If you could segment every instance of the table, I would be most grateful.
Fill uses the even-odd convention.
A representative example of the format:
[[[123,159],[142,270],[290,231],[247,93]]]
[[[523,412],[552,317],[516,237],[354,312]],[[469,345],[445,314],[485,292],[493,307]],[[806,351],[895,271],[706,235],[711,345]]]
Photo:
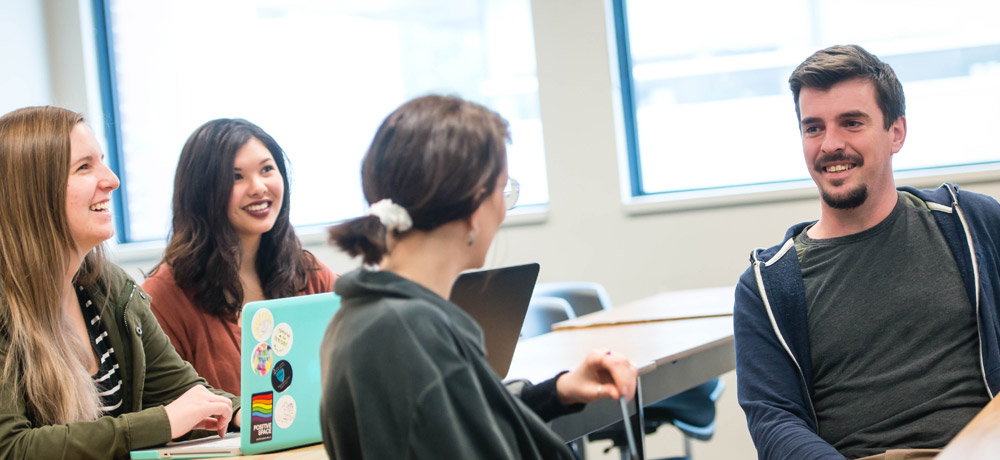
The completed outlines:
[[[961,460],[984,459],[994,459],[1000,456],[1000,398],[995,398],[956,436],[936,458],[938,460]]]
[[[554,324],[552,330],[562,330],[650,322],[682,320],[699,318],[732,317],[735,300],[735,288],[731,286],[723,287],[665,292],[607,310],[597,312]]]
[[[234,457],[237,458],[251,460],[329,460],[322,443],[273,453]]]
[[[697,311],[692,305],[727,303],[731,315],[734,287],[725,287],[663,294],[576,319],[577,325],[587,321],[587,327],[569,327],[519,342],[507,378],[525,378],[534,382],[544,381],[560,370],[575,368],[592,348],[607,348],[624,355],[639,368],[641,396],[640,402],[649,403],[658,401],[705,382],[735,368],[735,360],[732,317],[727,315],[678,320],[658,320],[671,311]],[[551,425],[554,431],[568,442],[621,420],[621,411],[615,401],[602,400],[588,405],[582,412],[558,418]],[[597,315],[605,320],[606,324],[599,324],[588,317]],[[574,321],[563,323],[572,326]]]
[[[640,370],[640,391],[636,403],[658,401],[716,377],[735,368],[732,313],[734,287],[726,287],[664,293],[574,320],[587,327],[573,327],[572,321],[566,323],[567,328],[518,342],[507,378],[525,378],[533,382],[539,382],[552,378],[558,371],[576,368],[592,348],[609,348],[628,357]],[[621,411],[617,401],[604,399],[587,405],[583,411],[556,419],[551,424],[552,429],[568,442],[621,420]],[[327,460],[322,443],[310,446],[275,453],[242,457],[259,460]],[[637,404],[630,409],[633,414],[637,412]]]

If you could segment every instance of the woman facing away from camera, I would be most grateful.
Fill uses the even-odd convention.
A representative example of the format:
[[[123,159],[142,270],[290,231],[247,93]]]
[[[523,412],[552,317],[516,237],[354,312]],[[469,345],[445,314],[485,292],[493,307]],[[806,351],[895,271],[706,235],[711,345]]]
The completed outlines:
[[[237,395],[240,391],[240,332],[239,313],[246,302],[332,291],[336,275],[310,253],[303,250],[289,220],[290,205],[288,177],[284,152],[272,137],[256,125],[241,119],[217,119],[206,123],[193,132],[182,149],[175,176],[172,233],[162,260],[142,285],[152,296],[152,310],[181,357],[190,362],[211,385]]]
[[[130,450],[159,445],[199,428],[223,433],[239,419],[233,415],[239,399],[210,387],[176,353],[149,310],[149,298],[123,270],[104,261],[101,243],[115,233],[109,205],[111,194],[119,185],[118,178],[105,165],[96,139],[79,114],[56,107],[28,107],[0,116],[0,231],[0,360],[4,364],[0,384],[0,459],[124,459]]]
[[[323,385],[321,417],[325,447],[332,458],[510,459],[573,458],[563,442],[543,421],[581,409],[583,404],[602,398],[633,397],[637,371],[624,357],[605,351],[592,351],[578,368],[512,394],[485,361],[481,330],[472,318],[448,300],[453,284],[463,270],[482,267],[492,239],[516,197],[516,181],[508,178],[506,157],[507,123],[499,115],[480,105],[454,97],[428,96],[407,102],[388,116],[379,128],[362,164],[363,193],[371,205],[369,214],[331,228],[331,240],[352,255],[361,255],[365,267],[343,276],[334,287],[343,303],[327,330],[321,350]]]

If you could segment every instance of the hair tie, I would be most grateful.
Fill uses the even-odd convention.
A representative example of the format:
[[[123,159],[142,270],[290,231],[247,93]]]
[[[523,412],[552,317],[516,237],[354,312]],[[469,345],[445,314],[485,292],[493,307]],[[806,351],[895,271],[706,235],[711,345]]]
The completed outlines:
[[[379,218],[380,221],[387,231],[393,231],[404,232],[412,228],[412,220],[405,208],[397,204],[393,203],[391,199],[386,198],[370,205],[366,215],[373,215]]]

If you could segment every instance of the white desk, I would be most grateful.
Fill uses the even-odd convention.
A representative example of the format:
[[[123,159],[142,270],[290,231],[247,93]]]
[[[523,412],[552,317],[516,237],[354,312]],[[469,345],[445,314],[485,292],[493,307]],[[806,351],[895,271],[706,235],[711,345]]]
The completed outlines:
[[[678,393],[734,369],[732,309],[733,287],[726,287],[661,294],[613,309],[577,319],[588,323],[588,327],[558,331],[518,342],[507,378],[526,378],[533,382],[540,382],[550,378],[560,371],[575,368],[592,348],[608,348],[624,355],[639,367],[642,401],[648,404]],[[568,442],[621,420],[621,410],[616,401],[602,400],[591,404],[579,413],[558,418],[551,423],[552,428]],[[309,446],[276,453],[244,457],[256,460],[327,460],[323,444]],[[684,312],[687,316],[706,316],[699,313],[711,312],[710,317],[667,321],[662,318]],[[593,320],[602,318],[609,321],[618,321],[618,325],[601,327]]]
[[[1000,458],[1000,398],[995,398],[956,436],[936,458],[938,460],[962,460],[995,459]]]
[[[592,348],[606,348],[622,354],[639,367],[642,402],[646,404],[658,401],[710,380],[735,368],[733,325],[731,314],[734,288],[727,287],[662,294],[574,320],[587,323],[588,327],[563,329],[519,342],[507,378],[526,378],[534,382],[546,380],[562,370],[575,368]],[[568,442],[621,420],[620,409],[615,401],[603,400],[588,405],[582,412],[559,418],[552,422],[551,427]],[[672,309],[691,311],[694,304],[703,304],[719,310],[728,309],[730,315],[669,321],[659,320]],[[600,326],[588,317],[597,315],[609,321],[618,321],[611,325]],[[621,318],[630,318],[629,322],[621,322]]]

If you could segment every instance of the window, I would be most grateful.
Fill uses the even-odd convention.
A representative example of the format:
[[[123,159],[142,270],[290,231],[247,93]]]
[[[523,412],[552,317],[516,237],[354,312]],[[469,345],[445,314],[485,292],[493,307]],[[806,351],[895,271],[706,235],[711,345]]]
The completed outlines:
[[[181,148],[193,129],[211,119],[230,116],[248,119],[272,135],[284,149],[291,163],[292,222],[298,226],[323,224],[360,215],[365,207],[360,184],[360,161],[383,117],[407,99],[432,92],[458,95],[495,109],[510,122],[513,142],[508,149],[510,174],[522,183],[521,204],[544,204],[548,200],[538,100],[532,28],[528,0],[483,0],[472,2],[387,0],[376,2],[331,2],[323,0],[183,0],[153,3],[118,0],[96,1],[97,24],[106,26],[106,113],[115,114],[113,136],[122,183],[120,238],[125,242],[163,239],[169,229],[173,175]]]
[[[992,20],[1000,15],[1000,3],[965,0],[942,2],[903,0],[866,1],[862,0],[799,0],[671,2],[649,0],[615,0],[627,126],[632,126],[629,140],[633,195],[731,189],[734,194],[756,184],[775,184],[809,179],[802,157],[793,101],[786,81],[796,66],[814,51],[836,44],[858,43],[893,67],[903,84],[907,103],[908,136],[903,150],[893,158],[896,171],[928,170],[945,166],[972,165],[1000,168],[1000,150],[987,134],[1000,122],[1000,30]]]

